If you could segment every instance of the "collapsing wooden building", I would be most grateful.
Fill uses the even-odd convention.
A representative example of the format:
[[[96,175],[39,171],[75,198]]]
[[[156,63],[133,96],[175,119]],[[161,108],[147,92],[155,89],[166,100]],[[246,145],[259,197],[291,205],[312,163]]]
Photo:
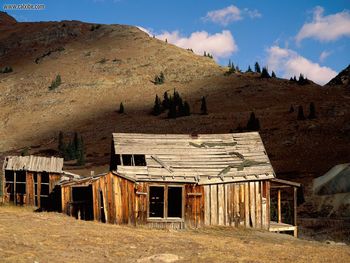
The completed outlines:
[[[208,225],[243,226],[264,229],[269,229],[270,219],[270,181],[275,175],[260,136],[256,131],[247,133],[189,135],[179,134],[135,134],[117,133],[113,134],[112,149],[109,173],[93,177],[63,182],[61,186],[62,190],[62,210],[66,213],[88,219],[118,224],[145,225],[156,228],[173,228],[198,227]]]
[[[57,203],[55,196],[60,196],[59,192],[55,193],[54,189],[63,174],[63,158],[31,156],[7,156],[4,161],[3,168],[2,185],[3,201],[6,203],[12,203],[18,205],[24,205],[35,206],[44,209],[55,209],[60,208],[60,203]]]

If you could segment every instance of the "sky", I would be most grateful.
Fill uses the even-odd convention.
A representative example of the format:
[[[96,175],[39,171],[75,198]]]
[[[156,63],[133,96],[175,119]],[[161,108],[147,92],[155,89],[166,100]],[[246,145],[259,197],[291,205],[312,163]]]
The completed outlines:
[[[315,0],[301,1],[262,0],[250,1],[236,0],[232,1],[183,0],[73,0],[0,0],[2,11],[6,11],[21,22],[42,21],[78,20],[88,22],[108,24],[123,24],[134,25],[148,33],[183,48],[192,48],[196,54],[201,54],[205,51],[210,53],[219,64],[226,66],[230,60],[242,70],[246,70],[249,64],[252,68],[257,60],[261,66],[267,66],[269,71],[274,71],[278,77],[289,78],[300,73],[319,84],[323,85],[350,64],[350,0],[314,1]],[[4,10],[6,4],[24,4],[22,3],[44,4],[45,8],[41,10]]]

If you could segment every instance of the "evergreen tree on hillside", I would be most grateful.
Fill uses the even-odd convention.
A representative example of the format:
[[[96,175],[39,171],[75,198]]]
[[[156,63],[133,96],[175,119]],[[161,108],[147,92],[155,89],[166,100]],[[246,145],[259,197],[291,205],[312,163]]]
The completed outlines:
[[[162,106],[164,110],[170,109],[169,108],[169,97],[167,92],[168,91],[164,92],[163,97]]]
[[[270,76],[266,67],[263,67],[261,75],[261,78],[270,78]]]
[[[174,101],[173,97],[170,97],[169,99],[169,103],[168,118],[176,118],[177,114],[176,109],[176,105]]]
[[[79,139],[78,137],[79,145],[77,149],[77,165],[82,166],[80,165],[85,165],[85,156],[84,145],[83,138],[81,135]]]
[[[118,113],[121,114],[125,113],[124,112],[124,106],[122,102],[121,101]]]
[[[309,114],[308,119],[315,119],[316,117],[316,113],[315,104],[312,102],[311,101],[309,108]]]
[[[161,102],[158,96],[159,95],[156,95],[154,104],[152,112],[152,114],[156,116],[160,115],[162,111],[161,106]]]
[[[257,73],[261,73],[261,71],[260,66],[258,62],[256,62],[254,68],[255,66],[255,72]]]
[[[58,137],[58,151],[60,156],[63,157],[64,157],[65,152],[66,150],[66,146],[64,142],[64,135],[62,131],[60,131]]]
[[[185,101],[184,104],[184,116],[190,116],[191,112],[190,114],[190,107],[187,101]]]
[[[260,129],[260,122],[258,118],[257,119],[254,112],[251,112],[250,117],[247,123],[247,130],[252,131],[259,131]]]
[[[253,72],[249,64],[247,71],[246,72],[248,73]]]
[[[271,76],[272,78],[276,78],[276,75],[274,71],[272,71]]]
[[[206,100],[204,96],[203,96],[201,100],[201,106],[200,110],[202,115],[206,115],[208,114],[207,109]]]
[[[299,105],[298,109],[298,113],[297,120],[305,120],[304,112],[303,109],[302,105]]]
[[[293,105],[291,105],[289,111],[289,113],[293,113],[294,112],[294,108]]]

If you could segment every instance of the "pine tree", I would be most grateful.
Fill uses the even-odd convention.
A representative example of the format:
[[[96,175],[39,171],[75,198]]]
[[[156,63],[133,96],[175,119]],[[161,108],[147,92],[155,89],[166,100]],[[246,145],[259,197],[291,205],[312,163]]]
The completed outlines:
[[[171,96],[169,99],[169,103],[168,118],[176,118],[176,105],[173,98]]]
[[[272,78],[276,78],[276,75],[274,71],[272,71],[271,76]]]
[[[261,73],[261,71],[260,66],[258,62],[256,62],[255,65],[255,72],[257,73]]]
[[[159,116],[157,115],[161,114],[162,109],[161,108],[161,102],[158,96],[159,95],[156,95],[154,105],[152,110],[152,114],[156,116]]]
[[[185,116],[185,111],[183,102],[181,98],[180,99],[178,103],[178,107],[177,116]]]
[[[298,113],[297,120],[305,120],[305,118],[303,108],[300,104],[298,108]]]
[[[316,117],[316,113],[315,104],[312,102],[311,101],[309,108],[309,114],[308,119],[315,119]]]
[[[202,115],[206,115],[208,114],[207,109],[206,100],[204,96],[203,96],[201,100],[201,106],[200,110]]]
[[[289,113],[293,113],[294,112],[294,108],[293,105],[291,105],[289,111]]]
[[[202,56],[206,57],[207,56],[206,51],[204,51],[204,55]]]
[[[187,101],[185,101],[184,104],[184,116],[190,116],[191,112],[190,114],[190,107]]]
[[[260,121],[259,119],[255,117],[255,113],[253,111],[251,114],[250,112],[250,116],[247,124],[247,130],[250,131],[259,131],[260,129]]]
[[[80,136],[79,141],[80,142],[79,147],[77,150],[78,154],[77,161],[77,165],[82,166],[80,165],[85,165],[85,156],[84,145],[82,136]]]
[[[294,76],[293,81],[297,82],[297,80],[296,76]]]
[[[270,76],[266,67],[263,67],[261,75],[261,78],[270,78]]]
[[[80,155],[79,151],[81,147],[81,144],[80,137],[79,137],[77,132],[74,133],[73,145],[75,158],[73,159],[78,159],[79,157],[79,153]]]
[[[246,70],[247,74],[249,71],[249,73],[253,71],[252,70],[249,64],[247,71]]]
[[[72,141],[71,139],[66,149],[66,151],[64,159],[69,161],[70,160],[71,160],[75,159],[76,155],[74,144]]]
[[[123,114],[124,112],[124,106],[122,102],[120,103],[120,107],[118,112],[119,114]]]
[[[167,92],[164,92],[162,105],[164,110],[169,109],[169,97]]]
[[[65,152],[66,148],[64,141],[64,135],[62,131],[60,131],[58,137],[58,147],[59,155],[62,157],[64,157]]]

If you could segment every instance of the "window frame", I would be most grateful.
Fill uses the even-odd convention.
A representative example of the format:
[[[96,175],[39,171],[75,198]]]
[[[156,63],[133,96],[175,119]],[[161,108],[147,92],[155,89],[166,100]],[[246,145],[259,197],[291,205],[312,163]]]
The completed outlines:
[[[147,221],[150,222],[184,222],[185,214],[185,186],[181,184],[159,184],[153,183],[148,185],[147,190]],[[163,187],[164,191],[164,204],[163,217],[150,217],[150,188],[153,187]],[[168,188],[170,187],[176,187],[181,188],[181,217],[168,217]]]

